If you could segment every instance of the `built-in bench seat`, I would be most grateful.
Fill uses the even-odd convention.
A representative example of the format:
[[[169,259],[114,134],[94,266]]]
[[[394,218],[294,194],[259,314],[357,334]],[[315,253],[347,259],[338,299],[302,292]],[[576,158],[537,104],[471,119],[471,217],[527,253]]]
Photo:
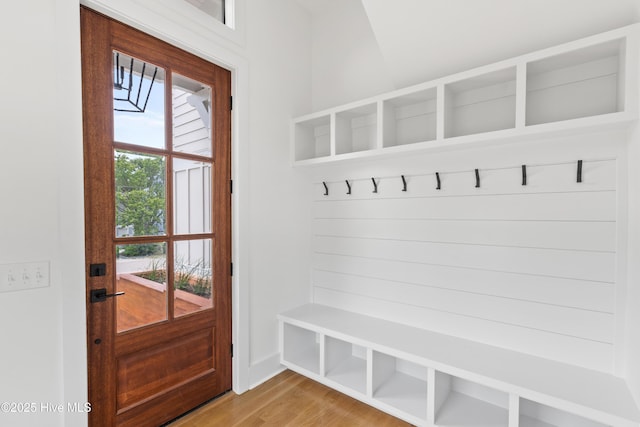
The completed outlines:
[[[279,315],[281,363],[291,369],[415,425],[460,426],[551,427],[594,427],[599,426],[640,427],[640,413],[624,379],[608,374],[376,318],[315,304],[307,304]]]

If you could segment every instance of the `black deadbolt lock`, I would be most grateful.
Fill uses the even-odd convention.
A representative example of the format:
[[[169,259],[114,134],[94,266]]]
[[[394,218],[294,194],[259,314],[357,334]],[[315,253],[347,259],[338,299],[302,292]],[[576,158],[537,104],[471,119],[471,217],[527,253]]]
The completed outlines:
[[[96,277],[105,276],[106,274],[106,264],[104,263],[101,263],[97,264],[90,264],[89,272],[89,276],[92,277]]]

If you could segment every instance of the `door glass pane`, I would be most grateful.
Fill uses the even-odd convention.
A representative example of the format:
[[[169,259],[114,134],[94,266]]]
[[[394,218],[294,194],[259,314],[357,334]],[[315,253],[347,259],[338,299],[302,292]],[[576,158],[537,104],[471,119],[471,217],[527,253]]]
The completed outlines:
[[[174,316],[177,317],[209,308],[213,306],[212,246],[212,239],[180,241],[175,243],[174,278]]]
[[[116,217],[116,237],[147,236],[165,235],[166,207],[166,157],[119,150],[115,150],[114,157],[115,173]]]
[[[212,197],[211,188],[211,179],[212,167],[211,163],[188,160],[173,157],[173,185],[174,233],[179,234],[188,234],[207,233],[211,232],[212,224],[211,201]]]
[[[116,286],[117,292],[124,292],[124,295],[116,297],[117,317],[117,331],[121,332],[162,321],[167,320],[166,263],[166,243],[147,243],[141,244],[116,245]]]
[[[146,147],[165,148],[164,89],[165,83],[165,70],[152,64],[116,51],[113,51],[113,67],[114,136],[115,141],[140,145]]]
[[[174,151],[210,157],[212,152],[211,135],[211,87],[174,73],[172,79],[173,143]]]

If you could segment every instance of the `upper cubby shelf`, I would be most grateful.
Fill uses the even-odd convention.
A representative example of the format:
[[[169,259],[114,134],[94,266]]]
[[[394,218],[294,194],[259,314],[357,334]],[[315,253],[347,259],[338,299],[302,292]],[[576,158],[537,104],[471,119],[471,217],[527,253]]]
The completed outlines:
[[[367,105],[338,112],[335,115],[335,154],[343,154],[371,150],[376,148],[377,118],[377,107],[375,103]]]
[[[322,116],[313,119],[301,121],[295,124],[294,134],[294,138],[296,142],[294,155],[296,160],[315,159],[330,156],[330,149],[331,145],[330,140],[330,120],[328,116]]]
[[[527,66],[526,97],[526,125],[534,125],[624,111],[624,82],[620,80],[624,73],[623,38],[529,62]]]
[[[516,102],[516,67],[511,67],[506,69],[478,75],[444,85],[445,98],[444,102],[445,108],[445,138],[469,135],[505,129],[511,129],[515,127]]]
[[[530,135],[551,134],[603,126],[624,125],[638,118],[637,100],[638,42],[640,23],[597,35],[378,96],[294,119],[292,127],[292,160],[295,165],[317,164],[345,159],[481,144],[490,141],[511,140]]]
[[[384,100],[382,113],[383,119],[383,146],[387,147],[417,143],[423,141],[431,141],[436,139],[436,111],[437,97],[435,88],[428,89],[397,96]]]

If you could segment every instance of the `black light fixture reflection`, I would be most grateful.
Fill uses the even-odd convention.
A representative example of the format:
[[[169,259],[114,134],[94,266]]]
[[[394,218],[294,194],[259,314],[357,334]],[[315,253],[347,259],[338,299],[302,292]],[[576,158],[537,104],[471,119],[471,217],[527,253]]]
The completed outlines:
[[[159,68],[155,66],[148,90],[144,97],[144,104],[140,106],[140,100],[142,92],[147,63],[142,62],[139,83],[137,88],[137,92],[133,92],[136,90],[133,83],[134,59],[130,58],[129,70],[127,86],[125,83],[125,66],[120,64],[119,52],[114,52],[114,89],[119,90],[123,90],[127,92],[126,98],[114,96],[114,101],[126,102],[130,108],[116,108],[114,105],[114,111],[127,112],[135,112],[144,113],[146,108],[155,79]]]

